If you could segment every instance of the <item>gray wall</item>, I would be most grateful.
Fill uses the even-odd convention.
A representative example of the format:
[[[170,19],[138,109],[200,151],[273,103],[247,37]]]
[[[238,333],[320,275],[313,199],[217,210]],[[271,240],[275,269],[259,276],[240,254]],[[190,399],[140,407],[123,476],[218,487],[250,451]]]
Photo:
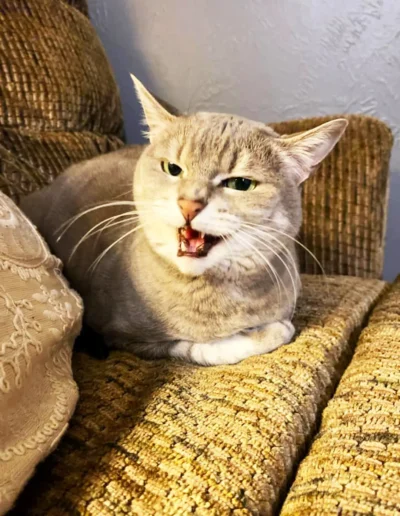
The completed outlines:
[[[109,56],[121,90],[128,140],[133,143],[141,140],[138,122],[139,111],[128,72],[133,72],[154,92],[180,109],[192,111],[202,109],[230,112],[264,121],[273,121],[304,116],[340,113],[363,113],[376,116],[388,123],[394,132],[396,140],[391,163],[391,190],[386,252],[385,277],[391,280],[400,270],[400,0],[89,0],[91,17]]]

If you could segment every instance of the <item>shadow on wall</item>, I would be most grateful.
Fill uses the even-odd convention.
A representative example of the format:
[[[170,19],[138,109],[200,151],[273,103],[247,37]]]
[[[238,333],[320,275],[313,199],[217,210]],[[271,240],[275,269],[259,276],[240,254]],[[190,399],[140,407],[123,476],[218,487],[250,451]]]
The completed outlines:
[[[396,169],[393,170],[393,164],[396,163],[395,156],[400,153],[399,149],[393,151],[391,163],[392,164],[390,182],[390,190],[391,194],[389,200],[389,214],[387,226],[384,271],[384,279],[391,281],[398,275],[400,274],[400,170]],[[395,145],[399,145],[399,142],[395,142]]]
[[[91,20],[96,29],[110,61],[120,91],[124,118],[125,132],[128,143],[145,143],[145,139],[141,132],[144,127],[139,123],[142,118],[142,112],[136,96],[130,73],[134,73],[148,88],[152,86],[152,78],[145,64],[144,56],[132,50],[137,48],[135,37],[136,32],[135,17],[135,3],[115,2],[112,18],[109,16],[110,2],[98,0],[90,0],[89,5],[89,11]]]

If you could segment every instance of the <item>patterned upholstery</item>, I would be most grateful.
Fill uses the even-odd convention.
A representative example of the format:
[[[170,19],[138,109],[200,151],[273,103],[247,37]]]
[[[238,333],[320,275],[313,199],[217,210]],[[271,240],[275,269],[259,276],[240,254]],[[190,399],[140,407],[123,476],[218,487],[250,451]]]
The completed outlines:
[[[118,92],[109,64],[97,36],[88,19],[76,7],[87,12],[86,2],[81,1],[41,0],[2,0],[0,7],[0,158],[0,189],[16,201],[19,197],[47,184],[70,164],[119,148],[122,144],[122,115]]]

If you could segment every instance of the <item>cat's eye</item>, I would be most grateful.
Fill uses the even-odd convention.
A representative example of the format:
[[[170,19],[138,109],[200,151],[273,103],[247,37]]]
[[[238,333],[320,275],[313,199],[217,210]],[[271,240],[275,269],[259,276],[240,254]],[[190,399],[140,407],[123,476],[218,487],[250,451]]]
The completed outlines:
[[[161,167],[164,172],[171,175],[176,177],[180,175],[182,171],[182,168],[175,164],[167,161],[161,161]]]
[[[229,188],[241,191],[248,191],[253,190],[257,185],[257,181],[246,178],[240,177],[236,177],[234,178],[230,178],[225,180],[221,183],[223,187]]]

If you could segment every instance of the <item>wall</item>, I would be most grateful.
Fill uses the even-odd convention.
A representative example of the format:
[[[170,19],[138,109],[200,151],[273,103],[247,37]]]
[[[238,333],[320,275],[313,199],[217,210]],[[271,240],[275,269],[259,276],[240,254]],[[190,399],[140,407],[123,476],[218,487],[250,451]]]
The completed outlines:
[[[391,280],[400,269],[400,0],[167,0],[89,0],[90,15],[111,60],[121,91],[129,142],[141,141],[138,123],[139,110],[128,73],[133,72],[155,93],[182,110],[194,111],[200,109],[230,112],[264,121],[273,121],[309,115],[358,112],[377,116],[389,124],[394,131],[396,142],[391,164],[391,190],[386,252],[385,277]]]

